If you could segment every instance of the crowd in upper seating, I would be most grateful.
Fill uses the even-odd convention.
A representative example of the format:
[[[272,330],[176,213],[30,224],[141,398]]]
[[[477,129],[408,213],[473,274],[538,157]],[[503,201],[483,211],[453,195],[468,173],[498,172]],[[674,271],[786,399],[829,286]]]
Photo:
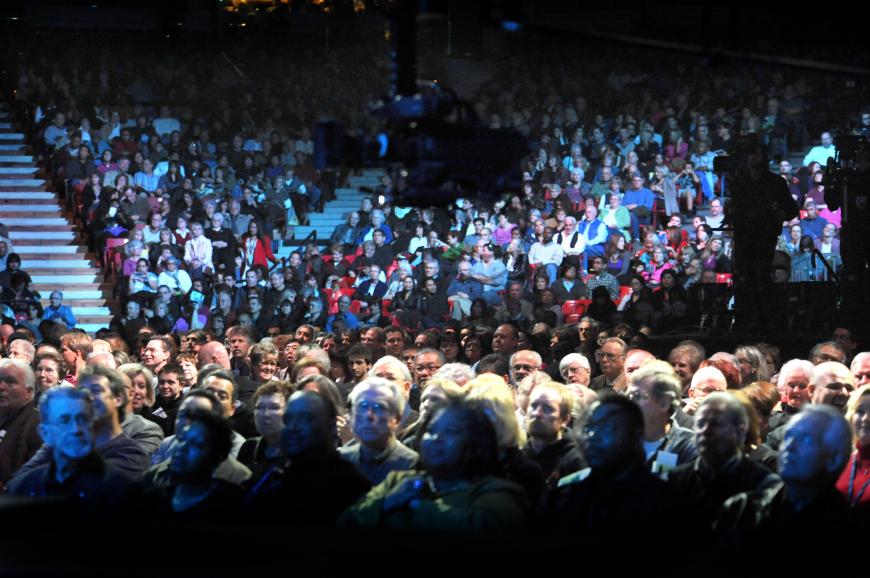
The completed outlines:
[[[593,58],[554,65],[554,47],[546,45],[498,65],[473,102],[478,113],[491,127],[512,127],[527,136],[531,150],[523,165],[523,190],[509,192],[494,206],[468,198],[447,208],[401,208],[402,178],[398,171],[388,174],[372,200],[385,199],[383,206],[365,202],[332,236],[326,255],[311,243],[278,269],[284,280],[280,291],[272,286],[270,271],[280,265],[274,254],[280,242],[328,199],[347,173],[325,176],[312,165],[314,113],[365,127],[364,109],[378,95],[377,66],[361,71],[361,60],[384,61],[374,50],[335,49],[315,74],[294,74],[321,56],[306,48],[278,72],[265,64],[263,50],[230,49],[247,76],[209,55],[199,67],[177,60],[166,46],[157,57],[175,65],[143,77],[133,42],[103,53],[98,67],[83,52],[49,60],[42,54],[21,60],[16,94],[34,115],[41,147],[59,190],[65,190],[94,250],[121,279],[115,292],[123,305],[113,329],[123,331],[129,321],[177,329],[227,327],[241,320],[265,333],[273,319],[283,332],[304,318],[323,327],[340,306],[339,290],[351,295],[355,319],[367,301],[386,299],[379,311],[363,310],[361,320],[369,324],[394,321],[411,330],[442,326],[447,319],[467,320],[476,297],[484,298],[484,317],[496,315],[495,306],[512,308],[498,315],[527,324],[540,320],[552,328],[589,310],[603,323],[625,322],[657,332],[684,325],[688,289],[701,282],[730,282],[732,245],[726,217],[727,178],[712,171],[715,157],[732,153],[737,138],[755,134],[779,162],[778,170],[803,209],[801,218],[784,225],[776,278],[794,281],[825,280],[828,272],[810,253],[816,247],[838,268],[840,213],[827,210],[820,168],[836,149],[827,129],[797,171],[789,164],[788,150],[800,150],[824,126],[854,121],[866,132],[865,118],[831,118],[815,75],[774,72],[767,87],[757,85],[758,67],[720,67],[706,76],[690,58],[662,64],[650,54],[623,62],[618,73]],[[490,283],[458,279],[463,290],[450,286],[463,260],[480,269],[480,246],[492,243],[493,261],[506,267]],[[429,299],[424,282],[431,261],[437,261],[437,300]],[[6,296],[14,314],[27,318],[29,298]],[[379,284],[365,296],[355,290],[371,276],[370,264],[376,264]],[[271,296],[251,312],[247,285]],[[352,95],[335,89],[336,76],[362,87]],[[507,282],[522,282],[522,300],[510,301]],[[594,300],[593,290],[604,285],[615,307]],[[227,294],[235,314],[219,306]],[[403,278],[413,272],[414,286],[406,289]],[[613,49],[611,59],[631,49]],[[217,96],[207,86],[226,90]]]

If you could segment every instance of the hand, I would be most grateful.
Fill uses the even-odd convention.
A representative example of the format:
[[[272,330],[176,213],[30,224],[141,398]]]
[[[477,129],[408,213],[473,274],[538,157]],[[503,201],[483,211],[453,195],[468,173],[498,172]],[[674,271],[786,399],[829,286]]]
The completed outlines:
[[[405,480],[390,493],[386,498],[384,504],[384,511],[387,512],[409,506],[414,507],[414,502],[417,502],[424,497],[427,487],[425,480],[421,477],[415,476]]]

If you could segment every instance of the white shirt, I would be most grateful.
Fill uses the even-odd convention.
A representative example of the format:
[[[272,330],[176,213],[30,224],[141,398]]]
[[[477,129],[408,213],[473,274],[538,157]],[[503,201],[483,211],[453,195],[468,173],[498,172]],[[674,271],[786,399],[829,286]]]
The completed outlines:
[[[531,247],[529,253],[529,262],[532,264],[544,264],[542,265],[554,264],[559,267],[564,257],[564,251],[561,245],[553,242],[546,245],[541,242],[536,242]]]
[[[564,232],[564,231],[554,236],[554,240],[557,241],[563,250],[564,254],[569,256],[582,254],[585,250],[586,246],[586,239],[584,235],[579,233],[575,226],[574,231],[569,234]],[[561,235],[561,242],[558,241]]]
[[[836,147],[833,144],[827,147],[819,145],[812,148],[805,157],[803,161],[803,166],[809,166],[810,163],[817,162],[824,166],[825,166],[829,158],[834,158],[837,153]]]

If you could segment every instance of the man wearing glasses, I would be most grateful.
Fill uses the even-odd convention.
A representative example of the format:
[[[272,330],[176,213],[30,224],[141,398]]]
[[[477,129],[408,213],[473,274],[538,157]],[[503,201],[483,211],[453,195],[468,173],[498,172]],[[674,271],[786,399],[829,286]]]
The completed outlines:
[[[370,377],[357,385],[350,394],[351,420],[355,439],[340,449],[341,456],[358,467],[361,473],[374,485],[381,483],[390,471],[412,469],[417,462],[418,454],[398,441],[396,435],[407,401],[401,385],[379,377]]]
[[[595,358],[602,373],[590,382],[589,386],[593,391],[610,390],[621,392],[625,390],[627,386],[623,372],[625,359],[628,348],[627,344],[620,338],[613,337],[605,340],[601,347],[595,354]]]
[[[510,359],[510,368],[511,382],[515,387],[526,377],[536,371],[540,370],[543,362],[541,356],[537,352],[529,350],[521,350],[513,354]]]
[[[11,481],[7,489],[11,495],[62,498],[76,505],[86,514],[117,515],[119,506],[126,504],[135,486],[134,482],[103,460],[95,450],[96,435],[94,430],[95,414],[91,393],[85,389],[61,387],[49,390],[40,399],[41,422],[39,426],[39,432],[51,454],[50,462],[37,467]]]
[[[653,360],[646,363],[632,374],[626,396],[640,407],[644,421],[643,444],[647,464],[653,474],[662,475],[680,464],[691,462],[698,456],[692,430],[679,426],[673,417],[680,406],[680,398],[682,389],[680,378],[669,364],[662,361]]]
[[[830,405],[844,414],[850,394],[855,388],[856,379],[847,367],[840,362],[828,361],[815,366],[811,377],[810,388],[812,396],[811,401],[815,404]]]

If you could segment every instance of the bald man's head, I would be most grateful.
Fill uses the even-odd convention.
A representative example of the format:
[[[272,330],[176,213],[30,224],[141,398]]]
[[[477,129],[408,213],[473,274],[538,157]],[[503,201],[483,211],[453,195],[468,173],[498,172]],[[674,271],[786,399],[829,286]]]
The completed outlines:
[[[117,369],[117,362],[114,356],[111,352],[93,352],[87,356],[86,365],[89,366],[95,366],[99,365],[113,369]]]
[[[223,344],[217,341],[212,341],[202,345],[197,355],[199,368],[209,364],[216,364],[225,369],[231,369],[229,356],[227,351]]]

